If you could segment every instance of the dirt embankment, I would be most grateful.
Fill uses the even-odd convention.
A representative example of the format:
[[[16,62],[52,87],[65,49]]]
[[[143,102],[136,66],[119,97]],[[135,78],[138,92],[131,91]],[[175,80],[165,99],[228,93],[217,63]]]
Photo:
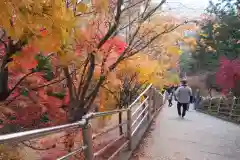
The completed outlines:
[[[194,90],[198,88],[199,90],[200,88],[201,95],[204,96],[208,96],[209,94],[209,90],[208,85],[213,85],[210,83],[216,83],[215,80],[215,78],[212,78],[210,82],[206,82],[208,81],[208,75],[212,73],[207,73],[203,74],[198,74],[190,76],[187,77],[189,86]],[[222,94],[218,92],[216,92],[213,88],[211,91],[211,95],[214,97],[216,97]]]

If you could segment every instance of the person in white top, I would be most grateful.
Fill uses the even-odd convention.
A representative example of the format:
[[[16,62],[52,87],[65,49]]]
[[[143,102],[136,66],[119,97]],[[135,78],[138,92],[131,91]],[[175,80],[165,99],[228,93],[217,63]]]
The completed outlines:
[[[188,107],[191,100],[192,94],[192,89],[187,85],[187,81],[188,80],[184,79],[180,82],[182,83],[181,86],[179,86],[175,92],[175,94],[177,101],[177,107],[178,115],[183,117],[183,119],[186,114],[186,111]],[[181,111],[181,107],[183,108],[182,113]]]

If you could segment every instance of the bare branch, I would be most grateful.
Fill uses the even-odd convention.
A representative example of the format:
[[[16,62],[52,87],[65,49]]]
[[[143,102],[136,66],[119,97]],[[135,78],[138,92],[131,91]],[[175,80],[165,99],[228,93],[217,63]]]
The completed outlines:
[[[117,3],[117,10],[115,18],[115,21],[113,25],[108,31],[101,41],[100,42],[97,47],[98,49],[101,48],[104,43],[110,38],[117,28],[119,24],[120,20],[121,12],[122,14],[121,7],[123,3],[123,0],[118,0]]]
[[[69,68],[68,67],[64,67],[63,69],[65,77],[66,77],[68,89],[69,89],[70,100],[73,100],[75,98],[73,88],[73,84],[72,83],[73,81],[71,76],[69,72]]]
[[[27,142],[22,142],[22,144],[29,148],[33,149],[34,150],[43,151],[55,148],[56,146],[56,144],[53,144],[52,146],[44,148],[37,147],[30,144],[25,143]],[[29,141],[29,143],[30,143],[30,142]]]
[[[95,68],[95,57],[91,52],[88,57],[89,59],[89,65],[87,73],[87,77],[84,85],[82,89],[82,92],[80,96],[80,100],[84,102],[85,96],[86,94],[92,79]]]
[[[142,1],[139,1],[135,3],[124,8],[122,11],[123,12],[132,8],[138,5],[139,4],[143,3],[145,0],[140,0]],[[149,1],[150,0],[148,0],[148,1]]]
[[[85,74],[89,60],[88,62],[88,57],[85,61],[82,74],[81,75],[80,81],[78,87],[77,97],[80,98],[80,94],[82,89],[82,85],[84,84]]]
[[[175,26],[168,30],[166,30],[162,32],[159,34],[158,34],[150,39],[147,44],[146,44],[142,47],[140,49],[136,50],[130,54],[126,56],[126,58],[130,57],[134,55],[140,51],[144,49],[155,40],[161,36],[167,33],[169,33],[176,29],[177,28],[189,22],[186,22],[188,21],[185,22]],[[136,47],[136,48],[140,45],[138,45],[134,47]]]
[[[24,80],[29,76],[35,73],[35,72],[32,71],[28,73],[23,76],[15,85],[8,93],[9,95],[20,85],[23,80]]]

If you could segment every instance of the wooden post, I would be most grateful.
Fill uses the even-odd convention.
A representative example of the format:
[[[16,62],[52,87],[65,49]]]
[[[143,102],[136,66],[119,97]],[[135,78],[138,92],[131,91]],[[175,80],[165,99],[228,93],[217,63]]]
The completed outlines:
[[[127,111],[127,136],[129,141],[128,145],[128,149],[131,150],[132,148],[132,114],[131,109],[130,107]]]
[[[88,122],[85,127],[84,127],[82,131],[83,141],[84,145],[88,147],[84,150],[84,155],[86,160],[93,160],[94,158],[93,147],[92,132],[92,128],[90,124]]]
[[[148,118],[150,121],[152,112],[153,104],[152,106],[153,102],[152,104],[153,100],[153,92],[152,91],[153,87],[151,87],[150,89],[149,87],[148,93],[149,95],[148,104],[147,108],[148,106]]]
[[[208,112],[211,110],[212,98],[210,97],[209,105],[208,108]]]
[[[219,113],[221,105],[221,101],[222,97],[220,97],[220,98],[217,111],[217,116]]]
[[[233,98],[230,111],[229,115],[229,119],[233,118],[232,117],[232,114],[234,109],[235,103],[235,97],[233,97]]]
[[[152,88],[152,102],[153,110],[154,114],[155,114],[157,110],[156,103],[157,97],[156,96],[156,92],[155,88]]]

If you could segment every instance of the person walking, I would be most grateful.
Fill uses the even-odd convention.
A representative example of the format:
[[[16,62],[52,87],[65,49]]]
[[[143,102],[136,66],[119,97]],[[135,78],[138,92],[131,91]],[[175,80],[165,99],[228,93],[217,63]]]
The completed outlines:
[[[172,105],[172,93],[170,87],[167,87],[164,92],[164,104],[165,104],[167,100],[168,102],[168,106],[171,107]]]
[[[178,88],[179,86],[177,84],[175,87],[174,85],[173,97],[176,102],[177,100],[175,92]]]
[[[187,80],[185,79],[184,78],[181,82],[181,86],[179,86],[175,92],[175,94],[177,101],[177,108],[178,114],[180,117],[181,115],[183,119],[184,118],[186,114],[186,110],[187,110],[190,103],[190,102],[192,95],[192,90],[187,84]],[[181,108],[183,108],[182,111],[181,113]]]
[[[172,88],[170,86],[169,89],[168,87],[166,91],[168,92],[168,106],[171,107],[172,105],[172,97],[173,93],[172,92]]]

